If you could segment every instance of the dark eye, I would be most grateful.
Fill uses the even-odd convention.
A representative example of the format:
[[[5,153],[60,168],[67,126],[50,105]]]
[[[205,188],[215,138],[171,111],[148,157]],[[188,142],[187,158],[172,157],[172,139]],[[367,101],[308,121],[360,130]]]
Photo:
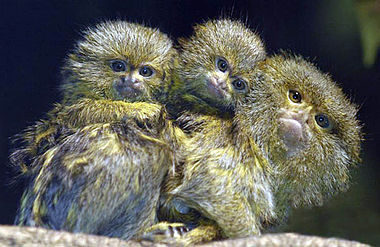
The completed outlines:
[[[326,115],[322,114],[319,114],[315,116],[315,120],[320,127],[324,128],[328,128],[330,127],[330,123],[328,117]]]
[[[300,103],[302,99],[301,94],[297,91],[293,90],[289,90],[289,98],[292,102],[296,103]]]
[[[142,66],[144,67],[140,68],[139,72],[141,76],[146,77],[148,77],[152,75],[153,73],[153,69],[151,67],[147,66]]]
[[[233,81],[232,84],[235,89],[239,91],[242,91],[246,89],[246,82],[244,80],[240,79],[237,79]]]
[[[222,58],[218,58],[216,62],[218,68],[221,72],[225,72],[228,68],[228,64],[227,61]]]
[[[126,71],[126,65],[124,61],[119,60],[115,60],[111,62],[111,67],[113,71],[118,72]]]

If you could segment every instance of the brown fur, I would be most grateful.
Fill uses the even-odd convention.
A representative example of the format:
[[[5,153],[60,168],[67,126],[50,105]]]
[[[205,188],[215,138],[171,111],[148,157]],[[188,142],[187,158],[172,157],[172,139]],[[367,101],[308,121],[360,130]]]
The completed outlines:
[[[160,187],[166,173],[176,160],[173,155],[176,145],[174,135],[175,129],[167,119],[165,109],[159,102],[164,94],[164,90],[170,82],[172,61],[176,53],[169,38],[155,29],[136,24],[120,21],[102,23],[85,31],[83,39],[77,43],[73,53],[69,55],[63,68],[64,81],[62,85],[64,99],[48,115],[47,119],[41,121],[27,129],[21,137],[24,144],[11,155],[12,164],[21,166],[30,183],[23,196],[16,223],[20,225],[31,225],[49,228],[119,237],[126,239],[138,236],[148,227],[154,224],[155,220]],[[147,66],[154,72],[149,76],[143,76],[141,69]],[[115,60],[123,67],[112,66]]]

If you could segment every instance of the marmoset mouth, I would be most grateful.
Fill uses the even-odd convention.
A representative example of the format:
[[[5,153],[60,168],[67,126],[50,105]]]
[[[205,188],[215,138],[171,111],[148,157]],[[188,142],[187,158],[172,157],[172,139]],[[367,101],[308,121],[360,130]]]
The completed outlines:
[[[282,135],[281,137],[287,146],[293,147],[298,146],[299,142],[303,142],[303,128],[302,124],[298,121],[294,119],[282,118],[279,119],[280,125],[279,129],[280,128]]]
[[[140,89],[141,87],[141,82],[132,83],[127,80],[116,80],[114,84],[114,88],[118,95],[122,98],[126,99],[130,98],[134,98],[139,96],[144,92]]]
[[[227,87],[225,81],[221,82],[215,78],[213,77],[208,80],[207,81],[207,87],[210,93],[214,95],[219,98],[226,99],[228,96]]]
[[[279,134],[281,139],[288,149],[287,156],[292,156],[296,154],[299,150],[304,148],[306,143],[308,142],[308,137],[306,132],[308,127],[307,121],[308,117],[308,113],[304,112],[295,113],[291,110],[282,109],[279,118]]]

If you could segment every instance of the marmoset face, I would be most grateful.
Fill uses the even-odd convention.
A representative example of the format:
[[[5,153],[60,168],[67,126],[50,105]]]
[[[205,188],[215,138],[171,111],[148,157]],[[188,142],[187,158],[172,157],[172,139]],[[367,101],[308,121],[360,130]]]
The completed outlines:
[[[276,187],[290,200],[293,206],[301,204],[321,204],[324,198],[346,188],[349,177],[348,168],[359,162],[360,144],[361,138],[359,122],[356,117],[357,107],[349,101],[343,92],[329,76],[321,72],[312,64],[299,57],[277,55],[268,59],[262,67],[261,79],[256,78],[254,85],[245,103],[241,105],[240,111],[247,115],[247,125],[259,146],[267,156],[272,164],[275,172]]]
[[[195,33],[188,39],[180,39],[181,52],[179,65],[176,69],[180,80],[184,81],[189,92],[199,97],[208,103],[218,108],[233,107],[236,101],[238,101],[248,93],[250,87],[248,77],[257,63],[265,58],[265,52],[263,43],[257,35],[240,22],[228,20],[213,20],[194,26]]]
[[[78,94],[82,93],[83,95],[88,97],[109,99],[116,100],[122,100],[130,102],[139,101],[148,101],[154,99],[163,88],[165,83],[169,83],[170,79],[170,72],[173,58],[176,53],[169,38],[158,30],[137,24],[119,21],[117,22],[105,22],[87,30],[84,35],[84,40],[78,42],[73,53],[69,55],[64,71],[68,76],[64,87],[74,87]]]

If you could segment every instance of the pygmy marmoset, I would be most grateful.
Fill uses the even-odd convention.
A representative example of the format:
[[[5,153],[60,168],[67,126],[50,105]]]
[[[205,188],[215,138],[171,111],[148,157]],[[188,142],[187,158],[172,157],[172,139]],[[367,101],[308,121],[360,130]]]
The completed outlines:
[[[18,225],[30,225],[75,232],[82,232],[119,237],[126,239],[137,236],[155,222],[156,210],[161,184],[169,166],[173,165],[174,159],[169,136],[173,134],[170,121],[166,121],[166,113],[164,108],[159,102],[165,87],[170,83],[172,62],[176,54],[171,41],[167,36],[156,29],[122,21],[106,21],[86,30],[83,39],[77,43],[73,52],[69,55],[63,68],[63,101],[50,112],[47,119],[43,120],[28,128],[20,137],[24,144],[11,155],[12,163],[22,167],[25,175],[29,178],[29,185],[23,195],[16,221]]]
[[[184,144],[183,152],[188,156],[184,164],[177,168],[177,173],[169,176],[162,192],[159,219],[163,221],[183,222],[190,228],[197,228],[186,234],[186,238],[191,242],[211,239],[220,234],[218,228],[211,229],[208,222],[210,218],[223,228],[223,235],[228,237],[245,236],[259,233],[260,217],[267,218],[271,217],[273,205],[268,183],[264,179],[265,175],[263,167],[259,165],[253,165],[248,170],[253,175],[240,184],[247,187],[246,192],[229,194],[227,189],[224,196],[219,195],[225,187],[226,180],[220,180],[213,176],[220,172],[220,176],[231,181],[240,177],[238,169],[246,170],[243,163],[257,163],[253,156],[243,161],[240,160],[244,149],[251,150],[252,141],[247,139],[242,145],[242,150],[236,150],[230,142],[235,142],[231,133],[236,131],[230,128],[233,123],[234,108],[248,95],[253,82],[250,80],[252,73],[259,62],[265,59],[264,45],[259,37],[241,22],[225,19],[208,21],[194,27],[194,33],[189,39],[180,39],[180,54],[176,62],[173,77],[174,84],[169,92],[169,111],[172,112],[171,103],[178,108],[173,112],[181,113],[176,122],[185,130],[192,129],[191,139]],[[231,162],[239,163],[239,167],[232,173],[219,171],[219,166],[228,167],[232,166]],[[247,199],[247,197],[257,197],[261,200],[248,200],[255,205],[253,210],[247,205],[240,202]],[[192,198],[188,200],[179,200],[172,190],[184,192],[180,196]],[[185,187],[192,187],[191,193],[185,195]],[[192,200],[202,205],[192,208]],[[235,210],[234,214],[228,214],[223,210]],[[212,174],[206,174],[208,170],[215,169]],[[250,229],[243,229],[246,225],[250,225]],[[203,210],[192,210],[201,207]],[[204,176],[197,173],[205,172]]]
[[[219,20],[211,20],[194,26],[194,34],[187,39],[183,38],[179,39],[179,55],[175,62],[172,85],[169,89],[169,99],[167,105],[169,112],[177,116],[184,111],[196,112],[208,115],[215,115],[227,117],[231,117],[229,113],[233,112],[234,104],[247,94],[249,87],[247,77],[258,62],[265,58],[265,49],[260,37],[240,22],[227,19],[221,19]]]
[[[258,76],[263,76],[264,80],[256,79],[256,83],[247,99],[248,104],[242,104],[239,112],[249,112],[249,121],[245,121],[250,130],[251,135],[255,137],[255,142],[268,159],[271,165],[272,175],[271,181],[276,200],[276,214],[279,219],[283,219],[290,207],[297,207],[303,205],[321,205],[325,199],[340,191],[344,191],[348,187],[349,177],[349,168],[354,167],[360,160],[360,149],[362,137],[360,124],[357,119],[357,108],[345,95],[328,74],[323,73],[314,65],[301,57],[287,54],[281,54],[268,58],[260,67],[261,72]]]
[[[232,121],[202,116],[197,120],[197,130],[189,142],[185,164],[182,168],[183,177],[174,187],[169,179],[167,188],[168,198],[175,202],[178,219],[197,224],[195,229],[185,234],[182,239],[186,244],[221,237],[240,237],[259,233],[266,228],[267,224],[282,222],[287,216],[289,208],[304,205],[321,205],[325,199],[347,187],[349,178],[349,168],[358,163],[359,159],[361,137],[360,126],[356,118],[357,108],[346,97],[340,88],[333,82],[329,76],[320,72],[315,66],[298,56],[284,55],[276,55],[259,63],[249,80],[251,86],[249,92],[235,107],[235,114]],[[209,239],[198,235],[210,236]],[[163,214],[170,214],[167,209]],[[206,222],[205,217],[211,220]]]

